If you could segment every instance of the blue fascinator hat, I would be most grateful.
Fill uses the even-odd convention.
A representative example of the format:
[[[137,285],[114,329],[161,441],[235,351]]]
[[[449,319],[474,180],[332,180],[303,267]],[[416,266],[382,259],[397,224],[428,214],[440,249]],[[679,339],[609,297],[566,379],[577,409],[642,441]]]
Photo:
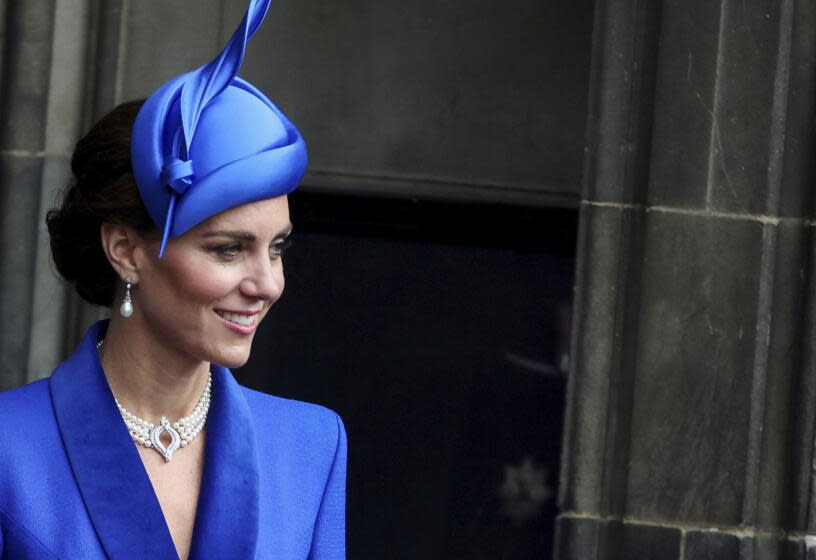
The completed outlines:
[[[163,256],[169,238],[179,236],[211,216],[240,205],[283,195],[294,190],[302,178],[307,164],[306,146],[298,130],[261,91],[237,76],[248,42],[263,21],[271,0],[250,0],[247,13],[223,50],[215,59],[194,71],[177,76],[164,84],[149,97],[138,114],[133,128],[131,153],[134,175],[142,200],[152,219],[163,233],[159,257]]]

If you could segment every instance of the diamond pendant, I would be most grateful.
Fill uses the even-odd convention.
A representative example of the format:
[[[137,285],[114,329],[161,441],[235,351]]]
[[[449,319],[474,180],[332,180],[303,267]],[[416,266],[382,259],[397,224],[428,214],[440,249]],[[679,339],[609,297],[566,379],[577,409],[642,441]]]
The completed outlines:
[[[170,461],[175,451],[179,449],[181,440],[179,433],[172,427],[167,417],[162,416],[159,424],[152,429],[150,433],[150,442],[153,448],[163,456],[166,462]],[[160,438],[162,432],[167,432],[170,436],[171,440],[168,446],[164,445]]]

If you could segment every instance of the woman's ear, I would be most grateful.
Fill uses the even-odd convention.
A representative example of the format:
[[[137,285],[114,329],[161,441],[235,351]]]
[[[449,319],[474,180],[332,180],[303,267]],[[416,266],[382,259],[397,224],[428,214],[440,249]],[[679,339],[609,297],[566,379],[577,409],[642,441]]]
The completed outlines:
[[[141,250],[144,241],[134,228],[123,225],[107,223],[102,223],[100,229],[102,247],[111,265],[122,280],[130,278],[133,284],[139,283],[140,259],[138,254]]]

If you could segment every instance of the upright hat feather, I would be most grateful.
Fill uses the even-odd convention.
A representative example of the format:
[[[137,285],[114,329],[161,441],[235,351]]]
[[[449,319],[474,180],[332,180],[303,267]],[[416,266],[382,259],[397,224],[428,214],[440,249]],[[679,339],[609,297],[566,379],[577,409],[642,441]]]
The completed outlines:
[[[171,79],[150,96],[138,114],[132,136],[132,158],[134,174],[141,197],[154,222],[163,232],[159,257],[163,256],[169,238],[178,236],[210,217],[235,206],[282,195],[294,190],[305,172],[307,159],[305,143],[296,128],[262,92],[237,76],[249,40],[260,26],[269,8],[270,0],[250,0],[246,14],[219,56],[196,70]]]

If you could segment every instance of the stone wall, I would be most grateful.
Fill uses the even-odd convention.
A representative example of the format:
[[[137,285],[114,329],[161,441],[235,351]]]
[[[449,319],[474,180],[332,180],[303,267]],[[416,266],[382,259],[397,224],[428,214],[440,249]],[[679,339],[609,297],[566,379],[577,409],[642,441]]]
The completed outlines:
[[[813,283],[814,85],[816,54],[816,5],[808,1],[607,0],[596,5],[589,117],[578,249],[573,346],[561,475],[558,559],[628,558],[669,560],[806,558],[816,557],[813,479],[816,390]]]

